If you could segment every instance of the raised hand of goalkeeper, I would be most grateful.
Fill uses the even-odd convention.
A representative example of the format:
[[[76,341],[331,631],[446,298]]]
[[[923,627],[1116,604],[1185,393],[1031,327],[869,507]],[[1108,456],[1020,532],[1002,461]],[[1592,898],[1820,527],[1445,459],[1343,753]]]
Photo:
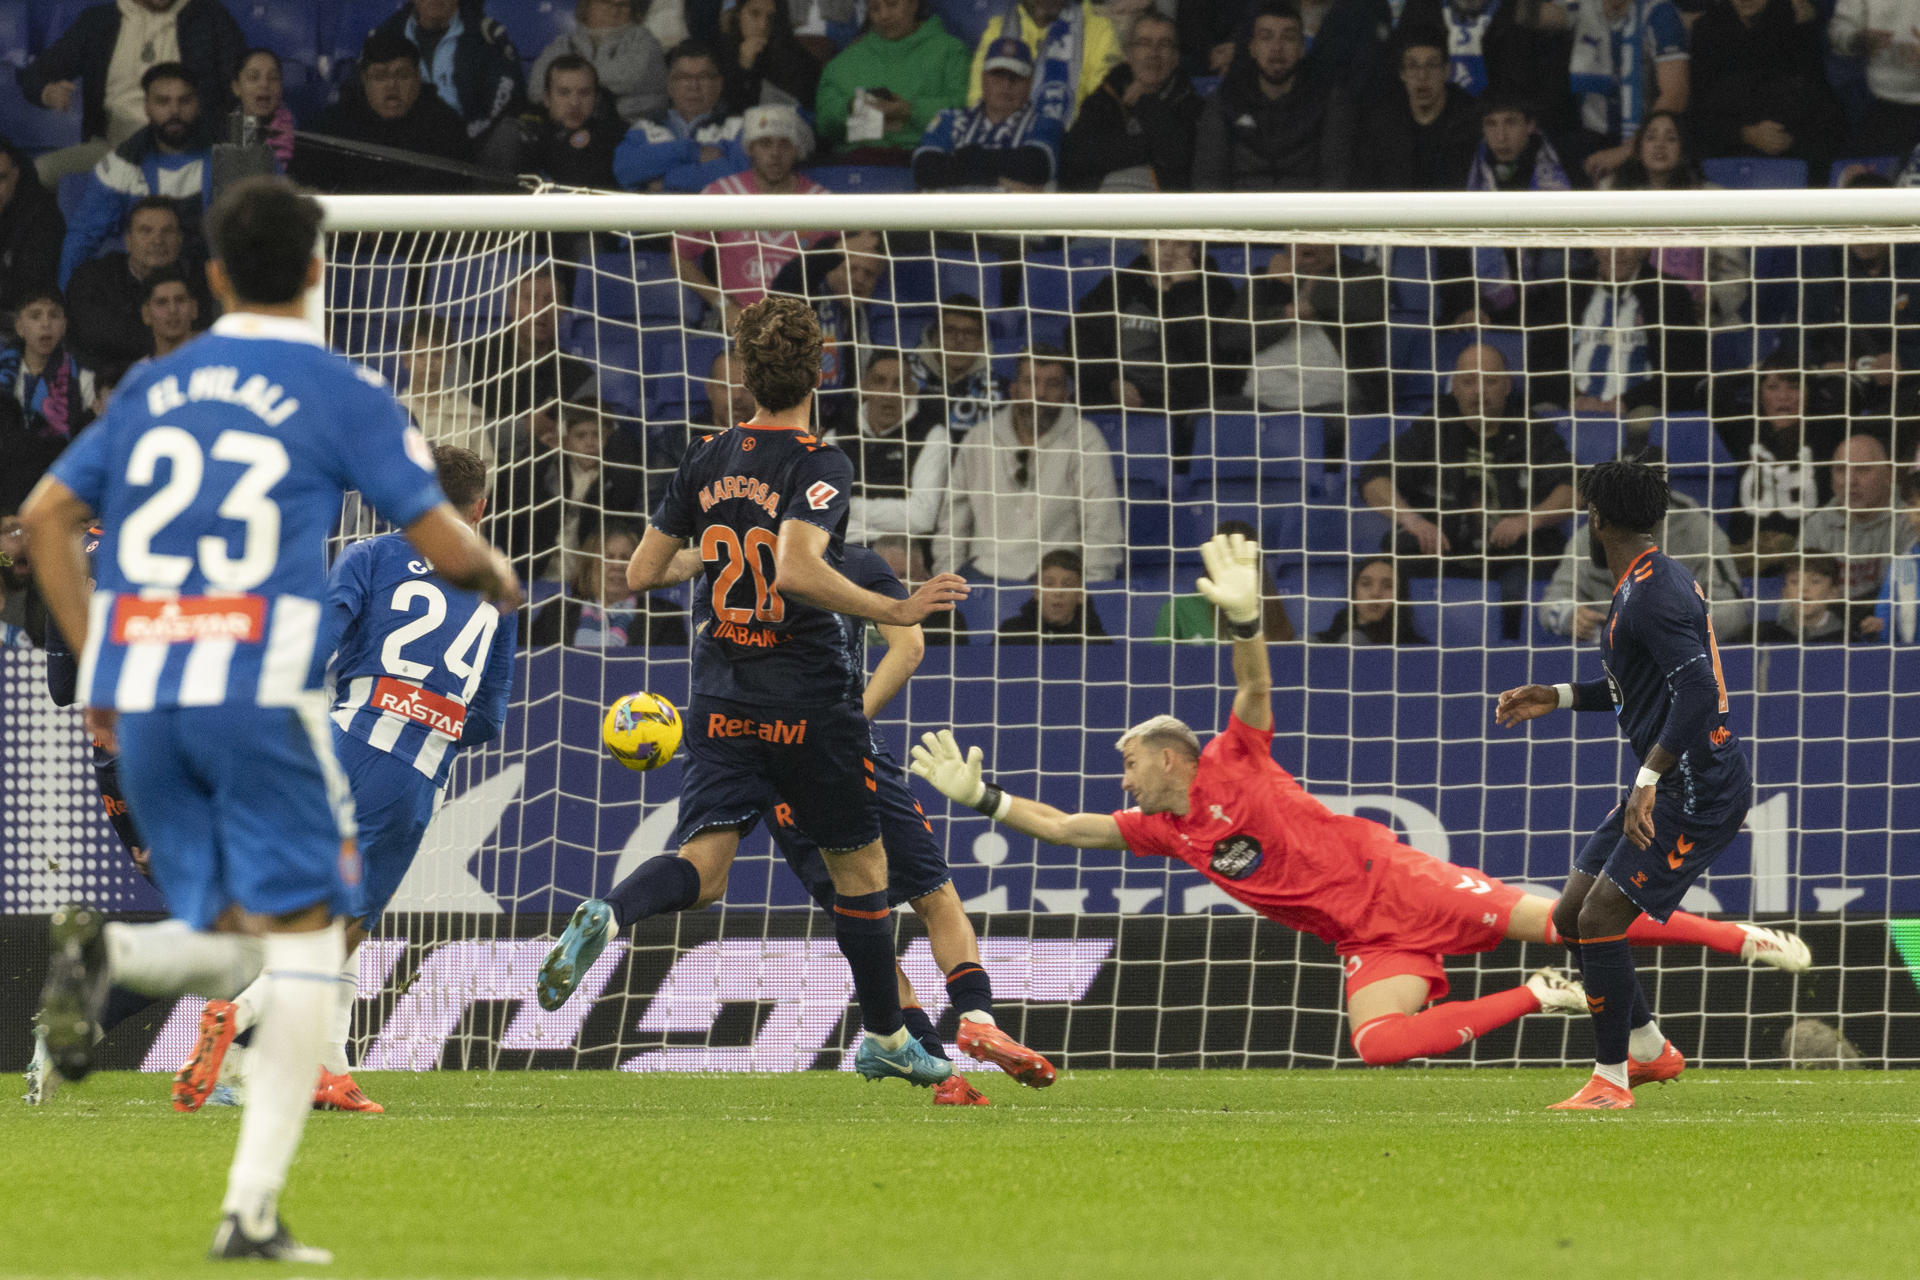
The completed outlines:
[[[1216,535],[1201,546],[1200,551],[1207,573],[1195,582],[1199,593],[1222,611],[1228,622],[1231,638],[1251,640],[1262,636],[1260,551],[1257,543],[1238,533]]]
[[[992,818],[998,815],[980,806],[990,787],[982,778],[983,754],[980,747],[972,746],[964,756],[951,730],[923,734],[922,743],[911,747],[909,769],[950,799],[978,810]]]

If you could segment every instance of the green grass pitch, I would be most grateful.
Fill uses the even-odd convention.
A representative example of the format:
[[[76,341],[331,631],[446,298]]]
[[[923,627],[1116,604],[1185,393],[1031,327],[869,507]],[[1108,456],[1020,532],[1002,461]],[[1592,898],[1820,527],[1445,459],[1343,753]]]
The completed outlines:
[[[1020,1276],[1039,1280],[1254,1276],[1425,1280],[1429,1277],[1867,1277],[1915,1274],[1920,1224],[1912,1206],[1920,1138],[1915,1081],[1904,1073],[1690,1072],[1674,1085],[1646,1087],[1634,1113],[1560,1116],[1541,1110],[1578,1087],[1578,1071],[1418,1070],[1337,1072],[1068,1072],[1047,1092],[1027,1092],[999,1075],[974,1076],[993,1096],[992,1108],[934,1109],[926,1092],[839,1075],[674,1077],[605,1073],[361,1075],[386,1116],[315,1114],[283,1208],[298,1235],[336,1251],[338,1278]],[[172,1113],[163,1077],[112,1074],[64,1090],[45,1108],[0,1104],[0,1277],[160,1277],[234,1274],[202,1263],[236,1133],[235,1112]],[[293,1275],[249,1264],[245,1274]]]

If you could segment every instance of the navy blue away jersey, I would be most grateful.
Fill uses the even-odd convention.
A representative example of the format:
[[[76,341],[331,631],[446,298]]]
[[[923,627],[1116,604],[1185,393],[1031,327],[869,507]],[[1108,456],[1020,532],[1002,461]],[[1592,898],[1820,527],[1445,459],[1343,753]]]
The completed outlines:
[[[1601,637],[1601,653],[1609,689],[1622,730],[1641,763],[1666,735],[1680,762],[1663,777],[1661,789],[1677,788],[1686,815],[1709,822],[1749,805],[1751,775],[1737,740],[1727,724],[1728,703],[1724,675],[1704,595],[1690,572],[1654,547],[1635,558],[1617,586]],[[1665,731],[1683,688],[1711,691],[1710,710],[1687,740],[1675,743]]]
[[[693,694],[745,703],[788,706],[821,706],[858,698],[865,679],[838,614],[782,597],[774,580],[778,529],[785,520],[801,520],[829,532],[828,563],[840,567],[852,476],[851,462],[836,447],[793,429],[743,425],[703,438],[689,449],[651,521],[654,527],[699,549],[705,572],[693,585]]]
[[[891,599],[906,599],[910,594],[882,556],[866,547],[850,543],[845,548],[841,572],[856,585]],[[856,666],[865,670],[865,648],[869,624],[866,620],[849,615],[842,615],[852,657]]]

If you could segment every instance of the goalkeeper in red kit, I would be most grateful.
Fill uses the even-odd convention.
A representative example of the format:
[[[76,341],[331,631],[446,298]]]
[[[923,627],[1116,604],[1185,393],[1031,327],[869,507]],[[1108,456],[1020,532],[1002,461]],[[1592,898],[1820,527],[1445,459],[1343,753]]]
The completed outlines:
[[[1364,1062],[1390,1064],[1451,1051],[1492,1030],[1537,1011],[1586,1012],[1580,984],[1553,968],[1536,971],[1520,986],[1474,999],[1437,1004],[1449,991],[1443,957],[1488,951],[1506,939],[1558,944],[1552,900],[1413,850],[1376,822],[1328,811],[1270,756],[1273,728],[1268,657],[1260,623],[1259,549],[1240,535],[1222,535],[1201,548],[1208,574],[1196,586],[1229,623],[1236,690],[1228,725],[1203,748],[1193,730],[1170,715],[1155,716],[1122,734],[1123,787],[1137,803],[1114,813],[1071,813],[1015,796],[983,779],[980,748],[963,753],[949,730],[927,735],[913,750],[911,769],[945,795],[1038,840],[1081,848],[1131,849],[1135,855],[1176,857],[1267,918],[1333,944],[1343,961],[1352,1046]],[[1807,968],[1807,948],[1793,935],[1675,912],[1663,925],[1642,916],[1628,932],[1638,944],[1699,944],[1759,964],[1794,970]],[[1635,1080],[1671,1077],[1664,1066]]]

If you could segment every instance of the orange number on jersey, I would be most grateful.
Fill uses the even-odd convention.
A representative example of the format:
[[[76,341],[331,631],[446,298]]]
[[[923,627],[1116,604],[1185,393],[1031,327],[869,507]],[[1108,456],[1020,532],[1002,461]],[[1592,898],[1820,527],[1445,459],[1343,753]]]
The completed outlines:
[[[712,606],[719,620],[736,624],[745,624],[754,619],[765,622],[784,621],[784,601],[769,576],[762,551],[772,552],[778,543],[773,531],[758,527],[748,530],[744,541],[724,525],[709,525],[703,535],[700,549],[703,561],[713,563],[725,556],[725,562],[713,581]],[[727,605],[727,599],[746,570],[751,570],[755,588],[755,604],[752,610]]]

